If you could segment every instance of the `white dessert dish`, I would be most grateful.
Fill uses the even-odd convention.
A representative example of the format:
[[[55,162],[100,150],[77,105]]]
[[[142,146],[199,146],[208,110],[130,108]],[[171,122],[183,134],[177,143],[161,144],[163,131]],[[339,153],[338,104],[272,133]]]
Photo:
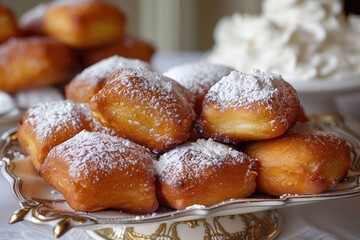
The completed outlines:
[[[358,99],[358,107],[360,104],[360,99],[355,97],[360,95],[360,75],[343,81],[332,80],[314,81],[301,82],[299,81],[290,82],[295,89],[296,89],[305,112],[309,114],[316,114],[320,113],[333,114],[341,114],[342,110],[338,108],[343,106],[338,103],[344,101],[344,99]],[[354,106],[354,103],[351,104]]]

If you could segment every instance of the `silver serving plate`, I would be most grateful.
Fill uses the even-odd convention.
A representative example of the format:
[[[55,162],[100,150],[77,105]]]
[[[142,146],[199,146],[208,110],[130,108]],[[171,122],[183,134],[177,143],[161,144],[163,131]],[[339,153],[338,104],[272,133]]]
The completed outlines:
[[[146,215],[135,215],[113,210],[94,212],[79,212],[71,209],[61,194],[46,183],[34,170],[28,157],[21,148],[17,139],[17,129],[11,129],[2,136],[0,143],[1,172],[9,182],[14,196],[19,203],[20,209],[16,211],[10,219],[10,223],[15,223],[24,220],[32,223],[53,226],[55,236],[60,236],[72,228],[82,228],[88,230],[97,230],[106,228],[139,226],[164,222],[186,221],[194,219],[240,214],[253,213],[288,206],[352,197],[360,195],[360,140],[347,130],[338,116],[321,115],[311,118],[319,128],[333,133],[347,140],[352,149],[352,160],[351,167],[346,178],[332,189],[321,194],[303,195],[295,195],[287,194],[280,197],[273,197],[261,194],[255,194],[245,199],[233,199],[219,203],[210,207],[193,207],[179,211],[164,207],[160,207],[155,213]]]

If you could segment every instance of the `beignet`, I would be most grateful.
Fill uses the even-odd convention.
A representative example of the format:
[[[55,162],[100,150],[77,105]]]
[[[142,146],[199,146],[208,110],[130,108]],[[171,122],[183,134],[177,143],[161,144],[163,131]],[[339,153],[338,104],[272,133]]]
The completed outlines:
[[[124,37],[125,27],[125,15],[116,7],[105,1],[97,0],[82,0],[72,1],[66,0],[64,1],[57,1],[51,4],[47,9],[44,15],[44,32],[48,35],[53,37],[64,43],[77,48],[91,48],[103,45],[120,39]]]
[[[50,152],[40,170],[40,175],[51,185],[56,189],[63,194],[67,202],[74,210],[81,211],[95,211],[110,208],[137,214],[146,214],[155,211],[158,206],[158,203],[155,192],[153,162],[156,156],[146,148],[122,138],[117,137],[106,134],[95,132],[82,131],[72,138],[53,148]]]
[[[105,126],[114,129],[121,136],[128,139],[145,146],[157,152],[162,152],[186,141],[189,137],[195,121],[195,113],[184,92],[188,91],[175,81],[154,72],[149,71],[145,69],[137,68],[139,69],[124,69],[117,71],[107,79],[105,86],[91,99],[90,106],[94,117]]]
[[[160,202],[173,208],[181,210],[193,205],[198,205],[209,206],[233,198],[243,198],[248,196],[254,192],[256,187],[256,162],[252,160],[246,155],[227,146],[216,142],[210,139],[206,140],[200,139],[195,142],[188,143],[171,150],[160,156],[159,162],[156,164],[158,176],[156,182],[156,189]]]
[[[224,77],[218,82],[210,88],[203,101],[202,112],[197,122],[197,129],[200,135],[206,138],[210,137],[222,142],[231,143],[238,143],[243,141],[268,139],[280,136],[296,123],[300,112],[300,105],[296,90],[279,75],[254,69],[253,73],[247,74],[235,71]]]
[[[46,37],[30,37],[28,38],[13,38],[0,45],[0,90],[12,93],[22,90],[36,87],[47,86],[63,83],[69,81],[76,73],[79,68],[79,64],[78,60],[71,49],[57,41]]]
[[[264,193],[276,196],[280,196],[284,194],[315,194],[323,192],[330,189],[340,182],[347,174],[351,162],[350,149],[344,140],[332,134],[317,129],[310,121],[306,123],[298,123],[286,133],[278,138],[267,140],[246,143],[242,150],[251,157],[257,159],[260,166],[257,179],[257,189]]]

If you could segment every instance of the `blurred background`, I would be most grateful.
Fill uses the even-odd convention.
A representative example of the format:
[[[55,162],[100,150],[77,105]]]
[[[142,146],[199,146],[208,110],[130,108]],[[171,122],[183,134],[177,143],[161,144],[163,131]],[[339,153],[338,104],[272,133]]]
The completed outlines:
[[[254,14],[260,13],[261,5],[261,0],[184,0],[108,0],[121,8],[127,17],[127,31],[132,34],[153,43],[156,47],[157,51],[202,51],[211,48],[213,44],[213,38],[212,36],[214,27],[218,20],[223,16],[232,14],[234,12],[238,12]],[[18,16],[40,3],[50,1],[40,0],[0,0],[0,2],[12,8]]]
[[[112,3],[120,7],[127,16],[127,31],[131,34],[148,41],[156,46],[157,51],[203,51],[209,49],[213,46],[213,31],[216,24],[222,16],[230,15],[235,12],[254,14],[260,14],[262,0],[170,0],[108,0]],[[47,2],[51,0],[0,0],[0,2],[12,8],[18,16],[40,3]],[[344,0],[345,12],[360,13],[360,0]]]

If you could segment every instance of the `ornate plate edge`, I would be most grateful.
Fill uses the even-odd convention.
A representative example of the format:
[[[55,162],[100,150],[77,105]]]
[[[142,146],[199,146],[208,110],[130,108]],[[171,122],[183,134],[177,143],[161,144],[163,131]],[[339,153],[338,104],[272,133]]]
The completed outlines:
[[[24,220],[34,223],[48,225],[53,227],[53,232],[55,237],[59,237],[72,228],[83,228],[89,230],[94,230],[106,227],[119,226],[129,226],[144,225],[158,222],[171,221],[190,220],[196,218],[224,215],[231,214],[246,213],[274,209],[286,206],[352,197],[360,195],[360,175],[356,175],[357,186],[349,190],[336,193],[329,192],[313,195],[283,195],[279,199],[263,198],[257,198],[230,200],[205,208],[192,208],[181,211],[173,211],[170,213],[159,213],[150,215],[138,216],[118,217],[114,216],[110,217],[101,217],[93,213],[77,212],[58,212],[46,207],[46,204],[35,200],[28,199],[22,194],[21,189],[22,180],[13,173],[14,165],[12,161],[19,157],[14,155],[12,160],[4,155],[4,151],[6,147],[11,141],[15,137],[17,129],[13,128],[3,134],[0,140],[0,156],[1,172],[11,185],[11,189],[14,196],[19,203],[20,209],[14,212],[8,223],[15,223]],[[352,134],[347,131],[340,118],[335,116],[324,115],[326,116],[316,116],[312,119],[321,129],[332,131],[336,133],[343,134],[351,138],[353,151],[355,155],[354,159],[360,159],[360,141]],[[42,213],[50,213],[47,217]]]

